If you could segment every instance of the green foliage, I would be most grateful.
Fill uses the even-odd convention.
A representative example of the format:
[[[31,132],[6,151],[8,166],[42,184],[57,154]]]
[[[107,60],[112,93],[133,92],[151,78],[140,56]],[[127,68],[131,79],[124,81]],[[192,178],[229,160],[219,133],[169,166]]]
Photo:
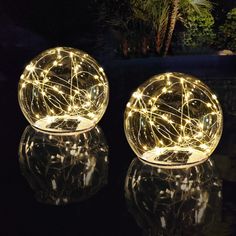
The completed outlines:
[[[167,21],[168,15],[169,5],[169,1],[167,0],[148,0],[144,1],[136,0],[131,0],[130,3],[131,3],[131,7],[134,13],[134,17],[143,21],[147,22],[151,25],[152,25],[154,29],[157,29],[162,23]]]
[[[98,22],[106,27],[110,27],[116,30],[121,30],[119,31],[125,32],[129,30],[128,27],[129,22],[132,20],[132,17],[129,0],[120,1],[114,0],[98,0],[94,2],[96,2],[98,14]]]
[[[218,41],[218,45],[220,49],[228,49],[234,51],[236,51],[236,8],[233,8],[232,10],[227,13],[227,16],[225,21],[224,24],[219,27]]]
[[[164,40],[167,28],[167,27],[169,16],[170,0],[147,0],[145,1],[141,0],[132,0],[130,1],[133,14],[134,18],[139,20],[140,21],[145,22],[145,24],[150,26],[155,36],[156,52],[159,53],[163,45]]]
[[[189,13],[183,21],[184,29],[185,27],[184,31],[177,34],[176,44],[175,45],[176,51],[181,51],[187,53],[198,53],[210,51],[211,46],[213,46],[215,39],[216,36],[213,29],[214,23],[214,19],[212,15],[208,10],[205,9],[201,11],[201,14],[195,11],[192,11],[190,15]]]
[[[186,13],[190,13],[194,11],[199,14],[201,14],[203,10],[204,11],[206,10],[210,11],[212,8],[212,4],[210,0],[180,0],[180,11],[181,15],[185,15]]]
[[[115,43],[119,48],[118,52],[126,56],[133,56],[146,55],[155,51],[157,54],[162,55],[167,46],[169,48],[171,38],[167,37],[172,30],[170,20],[173,14],[173,0],[126,0],[122,1],[118,0],[94,0],[98,6],[98,22],[111,32]],[[214,21],[210,13],[209,13],[212,8],[211,0],[178,0],[177,11],[178,13],[174,20],[177,22],[182,22],[187,32],[182,32],[177,42],[180,50],[192,50],[211,45],[215,36],[212,29]]]

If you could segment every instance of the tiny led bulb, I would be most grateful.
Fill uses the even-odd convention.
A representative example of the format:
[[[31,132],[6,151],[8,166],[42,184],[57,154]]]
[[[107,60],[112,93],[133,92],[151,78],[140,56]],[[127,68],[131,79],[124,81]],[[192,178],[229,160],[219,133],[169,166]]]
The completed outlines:
[[[92,57],[81,51],[76,49],[64,47],[49,49],[43,52],[32,60],[26,67],[20,78],[18,90],[18,98],[21,109],[23,113],[32,126],[44,131],[65,133],[70,132],[89,130],[96,125],[103,115],[108,105],[109,93],[108,81],[102,68]]]
[[[140,86],[132,95],[125,110],[124,123],[125,134],[130,145],[139,158],[149,163],[168,168],[184,167],[191,166],[204,161],[209,157],[216,147],[220,139],[222,133],[223,117],[221,108],[216,96],[211,91],[204,83],[191,76],[179,73],[166,73],[153,77]],[[174,91],[168,94],[166,84],[168,84],[168,90]]]

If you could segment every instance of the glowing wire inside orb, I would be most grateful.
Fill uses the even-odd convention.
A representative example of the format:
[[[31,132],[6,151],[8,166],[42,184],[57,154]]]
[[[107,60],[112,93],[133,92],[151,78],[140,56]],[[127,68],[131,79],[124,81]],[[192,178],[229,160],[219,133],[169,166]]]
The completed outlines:
[[[30,62],[26,67],[19,81],[18,94],[19,103],[23,113],[31,125],[39,129],[54,132],[68,132],[88,130],[96,125],[103,115],[108,104],[109,94],[108,82],[105,74],[103,70],[93,58],[84,52],[71,48],[59,47],[44,51]]]
[[[191,76],[180,73],[166,73],[153,77],[140,86],[132,95],[126,107],[124,121],[125,134],[130,145],[139,158],[147,162],[165,167],[184,167],[193,165],[204,161],[209,157],[216,147],[220,139],[222,133],[223,117],[221,108],[217,98],[203,82]]]

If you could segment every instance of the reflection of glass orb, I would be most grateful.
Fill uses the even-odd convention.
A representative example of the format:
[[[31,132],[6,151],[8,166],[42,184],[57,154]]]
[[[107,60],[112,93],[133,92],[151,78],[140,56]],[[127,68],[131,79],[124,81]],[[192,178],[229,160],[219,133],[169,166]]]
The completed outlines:
[[[190,166],[206,160],[216,147],[221,137],[223,121],[222,112],[220,105],[215,94],[213,94],[205,84],[191,76],[179,73],[165,73],[151,78],[139,87],[132,95],[125,111],[124,125],[126,136],[130,145],[139,158],[150,163],[160,165],[167,167],[179,167]]]
[[[23,133],[19,147],[20,165],[22,173],[25,176],[31,187],[36,193],[36,197],[38,201],[56,205],[60,205],[83,200],[94,194],[107,183],[108,161],[108,148],[103,133],[100,128],[96,127],[84,133],[65,135],[56,135],[39,132],[34,129],[30,126],[28,126]]]
[[[222,182],[219,178],[215,168],[214,164],[210,159],[199,165],[188,168],[178,169],[168,169],[158,168],[145,164],[138,159],[134,159],[131,163],[127,173],[125,185],[125,196],[127,201],[128,209],[134,217],[141,228],[148,233],[143,235],[186,235],[186,232],[191,232],[191,235],[198,235],[200,231],[202,235],[214,235],[215,226],[217,226],[221,219],[220,211]]]
[[[27,120],[36,128],[53,132],[66,132],[87,130],[96,125],[103,115],[108,104],[108,98],[109,94],[108,82],[103,70],[91,56],[81,51],[71,48],[58,47],[44,51],[30,62],[25,68],[20,80],[18,90],[18,97],[20,106]]]

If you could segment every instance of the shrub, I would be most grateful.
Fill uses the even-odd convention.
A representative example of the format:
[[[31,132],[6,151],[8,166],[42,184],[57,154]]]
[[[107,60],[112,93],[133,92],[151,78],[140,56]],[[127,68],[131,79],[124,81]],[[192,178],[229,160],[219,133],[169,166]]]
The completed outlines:
[[[174,47],[175,48],[177,52],[192,53],[202,53],[211,51],[211,48],[214,43],[216,36],[213,29],[214,23],[214,19],[212,15],[212,14],[207,11],[202,11],[201,15],[197,12],[191,12],[191,14],[188,14],[185,19],[182,19],[182,23],[184,27],[184,30],[176,34],[176,41]]]
[[[228,49],[234,51],[236,51],[236,8],[233,8],[232,10],[228,12],[224,24],[219,27],[218,41],[218,45],[219,49]]]

